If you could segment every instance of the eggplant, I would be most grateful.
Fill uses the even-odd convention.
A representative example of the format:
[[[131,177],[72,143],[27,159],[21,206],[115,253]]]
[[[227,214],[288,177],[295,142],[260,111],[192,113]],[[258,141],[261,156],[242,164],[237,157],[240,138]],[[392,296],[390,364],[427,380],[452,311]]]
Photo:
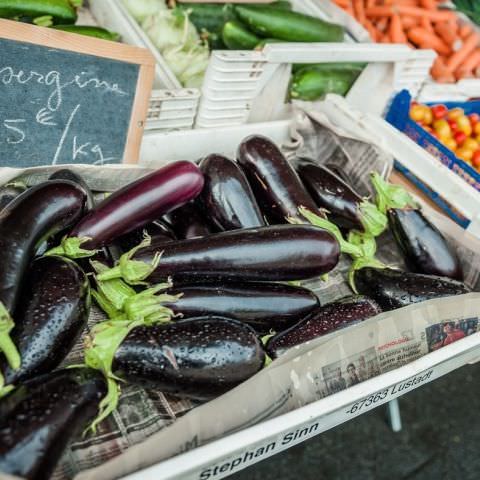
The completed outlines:
[[[180,161],[169,164],[164,167],[129,184],[109,196],[89,212],[75,227],[70,234],[66,243],[53,250],[53,253],[62,254],[73,257],[82,253],[73,251],[73,245],[78,246],[79,239],[85,240],[81,243],[81,250],[94,250],[111,243],[118,237],[142,227],[158,218],[169,211],[179,207],[197,196],[203,187],[203,175],[195,164],[185,161]]]
[[[211,229],[209,226],[207,221],[198,207],[194,202],[190,202],[174,210],[163,217],[170,224],[178,239],[187,239],[207,236],[211,233]]]
[[[36,248],[45,240],[74,225],[83,215],[86,199],[86,193],[70,181],[55,180],[45,182],[29,189],[14,200],[3,210],[0,220],[0,250],[2,254],[0,260],[0,300],[3,305],[11,314],[16,306],[20,290],[30,262],[34,256]]]
[[[168,290],[169,295],[182,295],[176,302],[164,303],[166,307],[171,308],[174,313],[181,314],[183,318],[211,315],[216,315],[231,318],[248,324],[254,328],[258,334],[265,334],[272,330],[278,331],[284,330],[303,318],[314,309],[319,306],[319,302],[314,293],[305,288],[275,283],[251,283],[191,284]]]
[[[301,158],[296,163],[296,169],[303,183],[318,206],[327,210],[329,219],[341,228],[363,230],[362,217],[360,208],[363,201],[362,197],[357,193],[339,177],[325,167],[314,162],[310,159]]]
[[[459,258],[456,253],[449,245],[441,233],[423,214],[419,209],[392,209],[388,209],[389,226],[404,257],[408,269],[413,272],[452,278],[459,281],[463,281],[463,273]]]
[[[282,225],[224,232],[201,238],[180,241],[164,244],[160,246],[152,245],[127,254],[126,262],[120,259],[119,265],[97,276],[100,281],[123,277],[128,283],[134,283],[148,278],[149,282],[160,283],[170,276],[173,281],[198,281],[223,279],[241,281],[278,281],[299,280],[323,275],[333,269],[338,262],[340,251],[339,244],[331,234],[322,229],[309,225]]]
[[[319,216],[324,216],[306,190],[296,172],[275,144],[265,137],[254,135],[247,138],[240,144],[237,155],[237,159],[245,173],[263,212],[272,223],[285,223],[289,217],[305,222],[304,218],[299,214],[298,209],[302,206]]]
[[[442,277],[406,272],[389,268],[381,269],[366,267],[355,272],[355,284],[357,291],[361,294],[366,295],[374,299],[384,311],[388,311],[407,306],[411,304],[442,297],[464,294],[470,291],[463,283],[446,277]]]
[[[211,398],[227,391],[246,380],[263,368],[265,361],[263,346],[253,330],[249,326],[230,319],[211,316],[184,320],[169,324],[136,327],[129,333],[115,353],[113,368],[115,374],[129,382],[157,388],[164,392],[200,399]]]
[[[94,370],[83,368],[69,368],[37,377],[24,383],[0,401],[0,472],[21,477],[30,480],[44,480],[49,479],[70,439],[82,431],[97,412],[98,403],[106,392],[106,386],[102,374]]]
[[[156,220],[140,228],[120,237],[116,240],[115,244],[119,246],[122,252],[127,252],[142,242],[145,233],[151,238],[153,242],[157,244],[170,242],[176,239],[175,234],[168,224],[160,220]]]
[[[202,160],[200,167],[204,175],[205,183],[200,198],[205,210],[208,214],[210,219],[220,231],[259,227],[267,225],[266,224],[251,188],[245,175],[239,166],[231,160],[221,155],[212,154]]]
[[[26,186],[20,183],[14,183],[7,184],[0,188],[0,211],[4,209],[9,203],[23,193],[27,188]]]
[[[67,168],[58,170],[51,175],[50,174],[49,180],[57,180],[55,179],[64,180],[68,180],[74,183],[79,186],[83,189],[87,196],[87,209],[90,210],[95,206],[95,200],[92,192],[90,188],[85,181],[82,176],[71,170]]]
[[[279,333],[270,338],[266,345],[267,354],[272,358],[276,358],[292,348],[334,331],[365,320],[378,314],[382,311],[379,305],[373,300],[364,296],[347,297],[336,302],[328,304],[318,308],[312,312],[305,318],[287,330]]]
[[[90,306],[89,283],[83,271],[74,261],[59,256],[47,256],[35,260],[30,266],[28,276],[23,285],[19,303],[14,313],[15,325],[11,333],[11,338],[17,347],[22,359],[20,368],[15,370],[8,366],[4,359],[0,359],[0,369],[7,384],[22,382],[36,375],[47,373],[59,365],[69,352],[87,324]]]
[[[341,179],[345,183],[349,186],[351,186],[350,181],[346,173],[339,165],[332,163],[327,163],[329,164],[325,164],[325,168],[326,168],[331,172]]]

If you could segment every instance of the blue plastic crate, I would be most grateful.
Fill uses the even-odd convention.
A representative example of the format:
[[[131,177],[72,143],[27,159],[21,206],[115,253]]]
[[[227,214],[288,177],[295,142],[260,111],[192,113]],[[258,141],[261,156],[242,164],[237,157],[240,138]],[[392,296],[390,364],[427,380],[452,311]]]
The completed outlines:
[[[386,116],[386,120],[418,144],[471,185],[480,192],[480,173],[458,157],[438,140],[409,117],[410,104],[412,99],[408,91],[403,90],[394,97]],[[448,214],[454,220],[466,229],[470,221],[462,216],[452,207],[442,199],[438,192],[433,191],[406,168],[396,161],[395,167],[400,171]],[[480,101],[470,101],[468,102],[441,102],[450,109],[457,107],[463,108],[466,114],[475,113],[480,113]]]

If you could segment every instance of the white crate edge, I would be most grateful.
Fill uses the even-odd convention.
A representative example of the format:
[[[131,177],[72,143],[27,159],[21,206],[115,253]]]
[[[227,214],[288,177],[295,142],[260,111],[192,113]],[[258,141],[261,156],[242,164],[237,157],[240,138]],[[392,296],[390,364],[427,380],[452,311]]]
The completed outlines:
[[[457,342],[426,355],[404,366],[361,383],[343,391],[277,417],[238,432],[125,477],[124,480],[207,480],[213,476],[210,472],[218,471],[213,478],[217,480],[228,476],[336,426],[371,410],[418,387],[438,378],[466,364],[477,360],[479,356],[480,331]],[[384,399],[372,404],[361,411],[351,413],[353,405],[368,397],[386,390],[389,390]],[[281,444],[289,433],[292,437],[306,428],[307,433],[286,444]],[[409,388],[401,390],[398,387],[410,380],[416,383]],[[257,452],[263,449],[261,457],[249,456],[248,452]]]

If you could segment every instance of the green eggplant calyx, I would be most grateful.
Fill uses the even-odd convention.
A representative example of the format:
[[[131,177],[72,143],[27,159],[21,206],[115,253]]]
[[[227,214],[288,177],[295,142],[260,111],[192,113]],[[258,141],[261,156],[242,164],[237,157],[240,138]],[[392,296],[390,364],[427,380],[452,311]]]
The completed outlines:
[[[355,272],[363,268],[369,267],[374,268],[382,269],[387,268],[387,265],[375,258],[369,257],[365,257],[361,258],[358,258],[353,261],[348,273],[348,282],[351,288],[355,294],[359,294],[355,284]]]
[[[97,304],[103,311],[108,317],[111,320],[115,320],[121,317],[123,312],[121,310],[117,310],[111,301],[100,291],[95,290],[91,288],[91,294]]]
[[[48,15],[43,15],[45,16],[40,16],[33,19],[33,23],[38,26],[47,27],[49,27],[53,25],[53,20],[52,16]]]
[[[385,214],[379,210],[375,204],[365,199],[360,204],[359,208],[361,215],[361,222],[363,226],[366,233],[371,235],[374,237],[378,236],[386,230],[388,224],[388,220]]]
[[[341,252],[349,255],[355,258],[361,257],[362,255],[361,249],[357,246],[352,244],[345,240],[339,228],[334,224],[328,220],[317,215],[306,208],[302,206],[298,208],[300,215],[304,217],[311,224],[327,231],[339,242]],[[290,218],[286,219],[291,223],[302,223],[301,221]]]
[[[10,336],[10,331],[14,328],[15,324],[8,311],[1,301],[0,303],[0,351],[4,354],[9,365],[12,369],[17,370],[20,368],[21,362],[20,354]]]
[[[64,237],[61,242],[60,245],[49,250],[44,255],[57,255],[66,257],[72,259],[88,258],[96,254],[99,250],[89,250],[81,248],[81,245],[91,239],[87,237],[82,238],[74,237]]]
[[[121,256],[116,266],[97,275],[97,280],[103,281],[121,278],[131,285],[149,285],[144,280],[150,276],[157,267],[161,258],[161,253],[157,252],[150,264],[140,261],[132,260],[133,255],[140,249],[150,246],[151,242],[151,238],[147,235],[142,242]]]
[[[376,193],[376,201],[378,210],[383,213],[386,214],[389,209],[396,208],[400,209],[409,208],[417,208],[417,204],[408,192],[402,186],[389,183],[380,176],[376,171],[371,174],[371,181]]]
[[[15,386],[13,385],[8,385],[4,386],[4,379],[2,375],[0,373],[0,399],[4,397],[9,394],[9,393],[15,389]]]
[[[69,4],[70,3],[72,7],[77,8],[79,8],[83,6],[83,0],[69,0]]]

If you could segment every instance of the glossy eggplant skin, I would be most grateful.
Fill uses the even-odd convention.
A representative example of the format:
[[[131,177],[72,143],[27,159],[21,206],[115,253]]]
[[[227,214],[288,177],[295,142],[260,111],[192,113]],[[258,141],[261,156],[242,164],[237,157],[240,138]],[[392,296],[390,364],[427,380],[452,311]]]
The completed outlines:
[[[208,236],[212,231],[206,219],[202,213],[196,202],[190,202],[174,210],[164,216],[165,220],[170,224],[178,239],[187,239]]]
[[[378,314],[382,311],[379,305],[373,300],[367,297],[361,296],[352,296],[340,300],[320,307],[313,311],[305,318],[287,330],[279,333],[269,339],[266,346],[267,354],[272,358],[276,358],[292,348],[334,331],[365,320]]]
[[[0,212],[4,208],[13,200],[23,193],[26,189],[20,186],[14,185],[6,185],[0,188]]]
[[[106,198],[87,214],[75,227],[71,233],[70,237],[89,238],[81,247],[85,249],[95,249],[109,244],[118,237],[142,227],[158,218],[169,211],[179,207],[197,196],[203,187],[203,175],[195,164],[185,161],[180,161],[169,164],[162,168],[125,186]]]
[[[153,243],[164,243],[172,241],[176,239],[176,237],[173,231],[166,223],[159,220],[150,223],[142,228],[135,230],[118,238],[114,243],[119,246],[122,252],[127,252],[139,244],[144,238],[144,231],[151,237]]]
[[[30,262],[35,254],[37,247],[41,245],[43,241],[74,225],[83,215],[86,199],[85,193],[73,183],[68,181],[55,180],[45,182],[29,189],[14,200],[1,212],[0,219],[0,291],[0,300],[11,314],[17,302],[20,290]]]
[[[82,431],[97,413],[98,403],[106,393],[105,381],[100,373],[94,370],[83,368],[71,368],[57,371],[37,377],[24,383],[0,401],[0,472],[17,476],[31,480],[45,480],[49,479],[69,440]]]
[[[90,307],[89,283],[82,269],[73,261],[57,256],[48,256],[36,259],[30,266],[27,279],[24,283],[18,306],[14,311],[15,326],[11,333],[11,337],[18,349],[22,359],[21,367],[17,371],[10,368],[4,359],[0,359],[0,368],[7,384],[17,384],[37,375],[50,372],[59,365],[69,352],[87,324]]]
[[[306,190],[292,165],[287,160],[276,145],[267,138],[259,135],[254,135],[247,138],[240,144],[237,155],[237,159],[245,173],[263,212],[272,223],[286,223],[286,218],[291,217],[305,221],[298,211],[298,208],[302,206],[319,215],[323,216]]]
[[[183,320],[175,323],[146,327],[138,327],[132,330],[116,352],[113,367],[115,373],[128,381],[158,388],[165,392],[196,398],[209,398],[229,390],[258,372],[264,366],[265,356],[262,345],[255,333],[249,326],[233,320],[212,316]]]
[[[213,234],[208,237],[179,241],[162,245],[158,247],[154,245],[141,249],[135,254],[134,259],[151,263],[157,251],[164,251],[157,267],[147,280],[158,283],[171,276],[173,281],[180,280],[198,281],[223,279],[239,281],[278,281],[299,280],[322,275],[333,269],[338,262],[340,251],[338,242],[326,231],[310,225],[281,225],[252,229],[238,230]]]
[[[246,283],[198,284],[184,285],[168,292],[172,294],[182,294],[181,298],[170,304],[164,304],[175,312],[182,314],[184,318],[211,315],[216,315],[231,318],[248,324],[253,327],[258,334],[266,334],[272,330],[277,331],[284,330],[303,318],[311,311],[319,306],[319,302],[314,293],[305,288],[275,283],[250,282]]]
[[[296,169],[303,183],[318,206],[327,210],[329,219],[341,228],[363,230],[363,226],[361,222],[361,216],[359,208],[363,199],[347,184],[339,177],[325,167],[315,163],[310,159],[305,159],[301,158],[296,163]]]
[[[87,209],[90,210],[95,206],[95,200],[93,194],[91,190],[85,181],[82,176],[71,170],[67,168],[58,170],[51,175],[50,174],[49,180],[68,180],[74,183],[79,186],[83,189],[87,196]]]
[[[244,173],[236,163],[222,155],[212,154],[202,160],[200,167],[204,175],[205,184],[200,197],[202,203],[211,220],[220,231],[265,226],[265,222],[252,190]]]
[[[441,233],[431,222],[426,219],[421,211],[417,209],[389,209],[388,214],[389,226],[404,257],[408,268],[413,272],[452,278],[459,281],[463,281],[463,272],[459,259],[454,250],[450,247]]]
[[[469,289],[462,283],[449,278],[414,273],[391,269],[377,269],[368,267],[358,270],[355,274],[355,284],[359,293],[368,296],[376,301],[384,311],[392,310],[431,299],[468,293]]]

